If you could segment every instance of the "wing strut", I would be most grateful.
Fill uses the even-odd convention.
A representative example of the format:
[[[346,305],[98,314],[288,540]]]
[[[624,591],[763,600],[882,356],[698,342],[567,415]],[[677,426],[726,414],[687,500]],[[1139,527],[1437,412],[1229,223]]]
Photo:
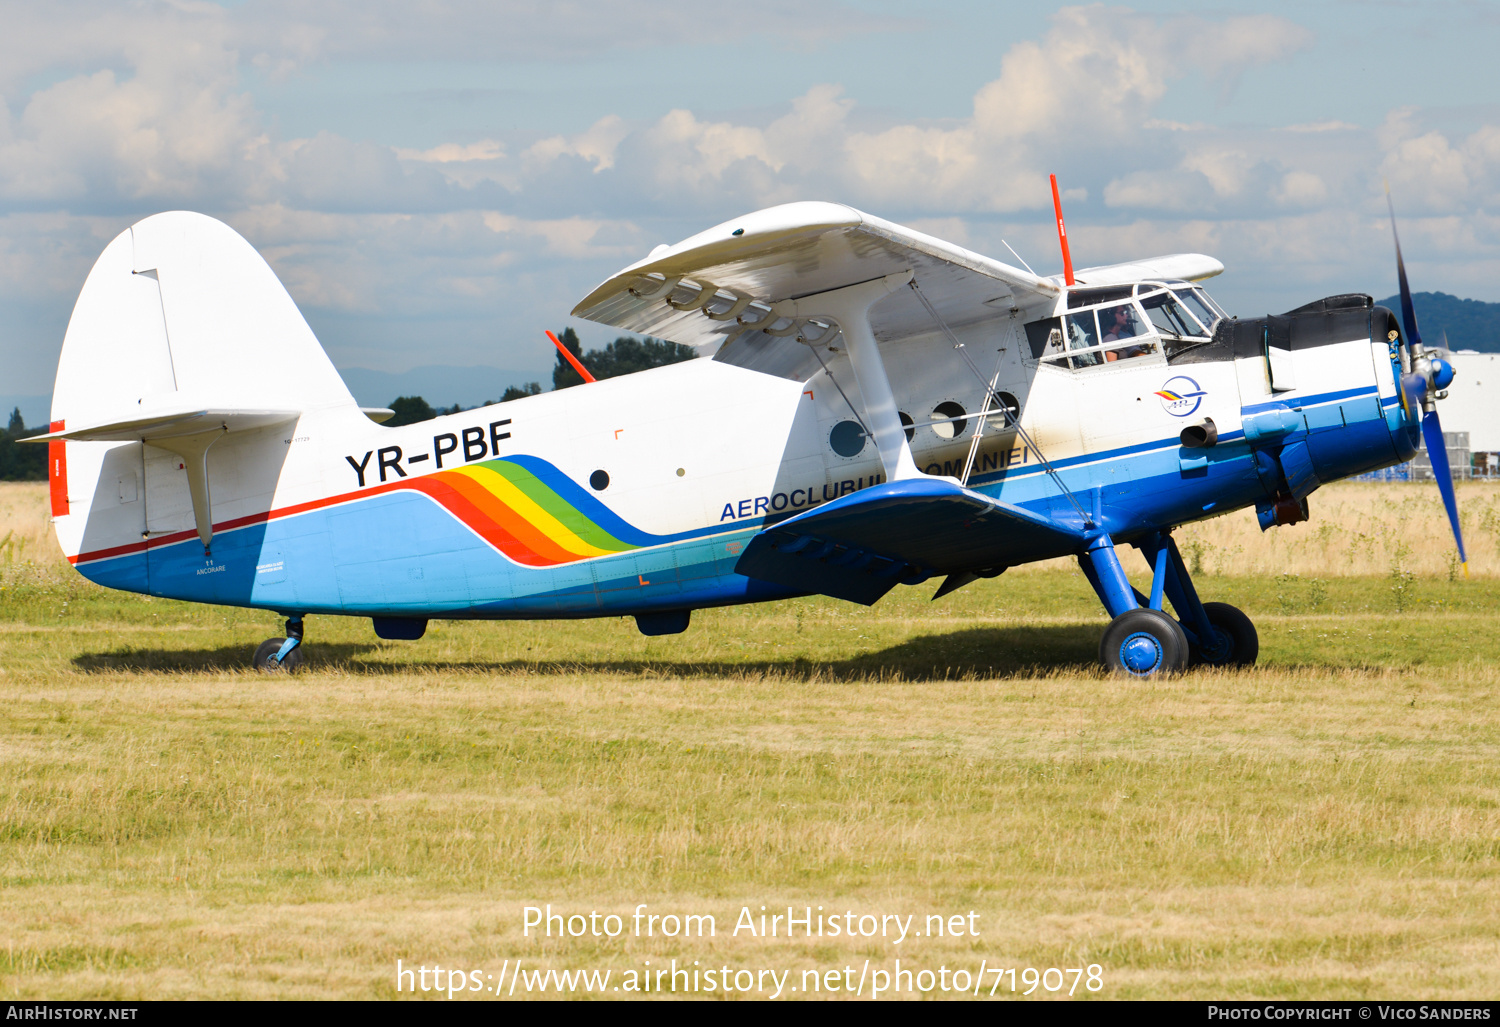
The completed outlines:
[[[960,484],[966,485],[991,408],[991,402],[998,399],[994,392],[999,373],[997,365],[996,380],[987,381],[967,353],[966,349],[922,292],[913,277],[909,284],[939,328],[945,333],[985,391],[985,398]],[[998,406],[1010,426],[1015,428],[1020,436],[1035,454],[1045,470],[1076,510],[1085,526],[1094,527],[1094,522],[1062,480],[1058,473],[1020,424],[1019,413],[1013,414],[1003,402]]]
[[[913,271],[907,270],[855,285],[777,303],[775,309],[785,317],[825,316],[837,321],[842,331],[865,409],[865,419],[875,440],[887,482],[927,477],[916,467],[899,416],[897,405],[868,317],[870,308],[878,301],[912,280]]]

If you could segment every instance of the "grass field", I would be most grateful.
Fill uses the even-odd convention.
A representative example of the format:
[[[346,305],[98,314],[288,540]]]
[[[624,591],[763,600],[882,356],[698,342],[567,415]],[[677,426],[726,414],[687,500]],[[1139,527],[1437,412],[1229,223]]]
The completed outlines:
[[[281,631],[273,615],[110,594],[79,579],[57,556],[46,527],[44,486],[0,485],[0,993],[7,997],[382,997],[395,995],[395,961],[499,973],[503,963],[613,970],[692,963],[790,971],[883,967],[1102,967],[1103,997],[1491,997],[1500,992],[1500,660],[1495,639],[1500,493],[1481,485],[1461,489],[1474,577],[1452,568],[1440,508],[1422,487],[1339,485],[1313,496],[1314,522],[1261,536],[1246,513],[1187,528],[1178,536],[1204,595],[1243,606],[1261,630],[1262,664],[1249,673],[1203,672],[1147,684],[1104,677],[1093,664],[1105,618],[1080,574],[1061,564],[1009,573],[929,603],[933,585],[900,591],[870,610],[819,598],[696,614],[685,636],[644,639],[629,620],[527,624],[435,623],[419,643],[379,642],[366,621],[309,618],[308,674],[262,678],[245,669],[255,643]],[[884,914],[977,913],[978,937],[771,939],[729,935],[742,906]],[[558,911],[714,913],[716,938],[523,938],[522,907],[550,903]]]

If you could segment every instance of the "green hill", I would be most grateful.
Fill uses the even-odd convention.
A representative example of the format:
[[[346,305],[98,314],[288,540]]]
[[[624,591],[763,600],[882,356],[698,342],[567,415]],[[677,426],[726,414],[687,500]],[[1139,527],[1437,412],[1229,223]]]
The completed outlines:
[[[1500,352],[1500,304],[1461,298],[1440,292],[1413,293],[1413,301],[1423,342],[1431,346],[1441,346],[1446,332],[1447,346],[1452,350],[1471,349],[1486,352]],[[1377,302],[1399,314],[1401,309],[1398,295]]]

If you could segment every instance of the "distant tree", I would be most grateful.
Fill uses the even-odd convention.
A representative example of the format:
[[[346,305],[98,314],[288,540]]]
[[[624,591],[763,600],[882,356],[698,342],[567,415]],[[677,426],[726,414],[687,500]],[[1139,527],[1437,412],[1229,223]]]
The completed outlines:
[[[506,402],[517,399],[538,395],[542,392],[539,382],[530,382],[520,386],[513,385],[508,386],[497,402]]]
[[[657,339],[628,336],[619,337],[603,349],[582,353],[578,338],[572,328],[567,328],[559,338],[596,379],[605,379],[696,358],[698,354],[693,347]],[[559,352],[553,374],[554,388],[560,389],[583,383],[582,379]]]
[[[1483,352],[1500,352],[1500,304],[1461,298],[1441,292],[1419,292],[1412,295],[1423,344],[1435,347],[1443,344],[1445,335],[1447,345],[1453,349],[1473,349]],[[1392,296],[1377,302],[1400,315],[1400,296]]]
[[[38,444],[22,444],[17,440],[46,432],[44,428],[27,429],[20,411],[17,407],[12,414],[5,432],[0,437],[0,480],[46,480],[47,470],[48,447]]]
[[[383,423],[388,427],[396,427],[432,419],[438,414],[421,396],[402,397],[393,400],[390,404],[390,408],[395,411],[395,416]]]

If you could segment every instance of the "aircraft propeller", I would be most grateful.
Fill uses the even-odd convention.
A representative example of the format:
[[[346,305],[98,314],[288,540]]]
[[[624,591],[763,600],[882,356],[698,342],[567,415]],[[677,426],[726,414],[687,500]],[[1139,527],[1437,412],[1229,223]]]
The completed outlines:
[[[1460,559],[1467,577],[1467,560],[1461,530],[1455,491],[1444,436],[1436,408],[1436,401],[1444,396],[1454,377],[1454,367],[1436,351],[1428,351],[1422,344],[1397,232],[1393,206],[1387,185],[1386,192],[1395,242],[1402,320],[1406,343],[1408,372],[1402,375],[1401,390],[1408,410],[1420,405],[1423,412],[1421,420],[1423,439],[1457,546]]]

